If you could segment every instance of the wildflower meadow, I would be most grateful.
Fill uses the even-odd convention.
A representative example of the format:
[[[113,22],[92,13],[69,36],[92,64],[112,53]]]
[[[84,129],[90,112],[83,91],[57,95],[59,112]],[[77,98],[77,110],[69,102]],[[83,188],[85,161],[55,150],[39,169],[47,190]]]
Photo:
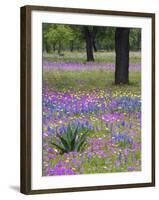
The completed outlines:
[[[80,46],[82,42],[78,44],[76,42],[76,48],[71,52],[67,47],[67,42],[59,54],[56,49],[46,53],[46,49],[43,50],[43,77],[42,100],[43,114],[42,112],[43,126],[42,138],[43,140],[43,164],[43,176],[88,174],[103,173],[132,172],[141,170],[141,117],[141,57],[140,50],[131,50],[129,54],[129,84],[114,84],[115,66],[115,57],[114,46],[110,49],[102,49],[98,41],[99,50],[94,52],[94,60],[88,62],[85,51]],[[98,34],[99,42],[104,33],[99,31]],[[51,37],[55,37],[53,34]]]

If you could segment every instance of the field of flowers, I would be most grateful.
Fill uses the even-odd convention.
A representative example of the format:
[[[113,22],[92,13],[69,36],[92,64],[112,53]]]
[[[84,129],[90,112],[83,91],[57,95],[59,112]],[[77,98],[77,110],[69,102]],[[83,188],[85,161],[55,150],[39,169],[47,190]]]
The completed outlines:
[[[46,57],[43,60],[43,146],[43,176],[62,175],[87,174],[136,171],[141,170],[141,93],[140,89],[141,85],[140,81],[141,71],[140,59],[132,59],[130,66],[130,85],[125,86],[123,85],[117,86],[113,84],[114,80],[114,72],[115,68],[114,64],[107,61],[88,63],[80,62],[80,57],[77,62],[71,59],[68,61],[56,60],[56,62]]]

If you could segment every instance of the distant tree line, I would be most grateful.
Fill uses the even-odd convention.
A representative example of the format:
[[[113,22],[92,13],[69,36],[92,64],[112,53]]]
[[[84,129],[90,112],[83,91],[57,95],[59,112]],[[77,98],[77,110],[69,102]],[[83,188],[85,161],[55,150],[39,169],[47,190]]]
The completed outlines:
[[[101,51],[116,51],[116,62],[115,79],[115,83],[118,84],[122,83],[126,85],[129,81],[129,51],[141,51],[141,29],[137,28],[120,28],[110,27],[88,26],[68,25],[64,25],[44,23],[43,26],[43,51],[46,51],[48,53],[56,52],[60,55],[64,55],[61,53],[66,50],[71,52],[75,51],[86,51],[87,57],[87,61],[94,61],[94,52]]]
[[[85,41],[88,36],[88,41],[90,38],[92,44],[93,50],[94,52],[99,51],[106,51],[104,50],[110,51],[114,51],[115,49],[115,39],[114,41],[116,28],[112,27],[107,27],[89,26],[67,25],[60,25],[56,24],[44,23],[43,26],[43,50],[49,53],[55,51],[59,52],[60,53],[65,50],[73,51],[76,50],[80,51],[81,50],[85,50],[86,46],[86,45]],[[141,47],[141,30],[138,28],[132,28],[130,31],[129,39],[130,51],[140,51]]]

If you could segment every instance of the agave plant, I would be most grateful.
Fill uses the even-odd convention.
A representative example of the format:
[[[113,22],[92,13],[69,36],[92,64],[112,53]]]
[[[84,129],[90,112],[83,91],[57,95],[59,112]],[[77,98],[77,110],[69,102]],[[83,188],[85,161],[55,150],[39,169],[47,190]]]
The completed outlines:
[[[83,150],[86,144],[86,136],[87,130],[85,129],[86,128],[82,129],[77,126],[73,128],[70,124],[69,124],[67,128],[61,136],[58,132],[57,135],[58,139],[59,137],[59,144],[52,142],[52,145],[56,147],[60,152],[61,154],[71,152],[79,152]]]

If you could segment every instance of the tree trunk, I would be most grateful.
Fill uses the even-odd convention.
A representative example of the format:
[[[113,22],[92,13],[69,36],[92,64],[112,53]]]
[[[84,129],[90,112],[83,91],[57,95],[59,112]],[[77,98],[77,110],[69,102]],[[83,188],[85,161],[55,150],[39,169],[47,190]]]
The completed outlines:
[[[58,48],[58,53],[60,56],[61,52],[61,41],[59,41]]]
[[[70,43],[70,51],[73,52],[74,48],[74,43],[73,39]]]
[[[56,44],[54,42],[52,46],[53,48],[54,53],[56,49]]]
[[[93,27],[92,34],[92,39],[94,52],[97,52],[96,39],[97,29],[98,31],[97,27]]]
[[[115,84],[128,84],[129,82],[129,28],[117,28],[115,34],[115,44],[116,58],[115,75]]]
[[[50,51],[50,45],[49,47],[48,43],[45,44],[46,53],[49,53]]]
[[[93,47],[95,52],[97,52],[97,49],[94,37],[93,40]]]
[[[86,43],[86,47],[87,57],[87,61],[94,61],[93,50],[93,40],[92,33],[89,29],[89,27],[85,26],[84,29]]]

